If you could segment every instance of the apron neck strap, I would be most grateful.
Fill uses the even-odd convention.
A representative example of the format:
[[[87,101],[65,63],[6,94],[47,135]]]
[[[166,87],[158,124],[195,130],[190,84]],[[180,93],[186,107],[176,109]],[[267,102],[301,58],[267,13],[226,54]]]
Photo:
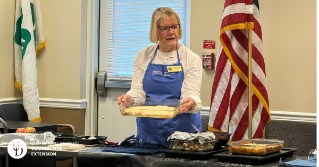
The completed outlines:
[[[177,55],[178,63],[180,63],[180,61],[178,49],[178,43],[176,43],[176,47]],[[152,62],[155,57],[156,54],[159,47],[159,45],[157,45],[156,49],[153,55],[151,62]]]

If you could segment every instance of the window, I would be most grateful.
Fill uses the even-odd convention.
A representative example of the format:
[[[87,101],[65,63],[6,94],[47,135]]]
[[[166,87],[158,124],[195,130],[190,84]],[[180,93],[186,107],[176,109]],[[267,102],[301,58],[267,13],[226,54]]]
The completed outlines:
[[[179,42],[187,46],[189,27],[186,21],[189,16],[190,11],[188,8],[189,0],[103,0],[101,3],[100,26],[101,24],[100,33],[100,50],[99,71],[106,71],[107,73],[108,80],[131,80],[133,72],[133,66],[136,54],[141,50],[146,47],[154,44],[149,41],[149,37],[150,23],[153,11],[157,8],[166,6],[171,8],[177,12],[181,20],[183,33],[182,38]]]

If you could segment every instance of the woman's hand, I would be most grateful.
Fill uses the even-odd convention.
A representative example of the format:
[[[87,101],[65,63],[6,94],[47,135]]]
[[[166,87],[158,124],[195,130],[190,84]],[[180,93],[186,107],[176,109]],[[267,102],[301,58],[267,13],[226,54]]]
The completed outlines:
[[[182,106],[179,110],[179,114],[181,114],[187,112],[188,110],[192,110],[194,109],[196,105],[196,101],[190,97],[188,97],[183,100],[184,105],[183,103]]]
[[[130,95],[124,94],[120,96],[119,96],[117,100],[118,105],[122,108],[126,108],[127,107],[131,104],[134,104],[135,102],[131,97]]]

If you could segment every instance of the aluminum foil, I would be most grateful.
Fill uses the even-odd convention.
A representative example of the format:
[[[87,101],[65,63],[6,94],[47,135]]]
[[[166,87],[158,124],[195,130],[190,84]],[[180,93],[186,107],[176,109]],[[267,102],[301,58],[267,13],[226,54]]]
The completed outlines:
[[[205,132],[195,133],[191,133],[185,132],[175,131],[172,135],[168,137],[167,141],[172,140],[199,140],[200,144],[202,144],[206,141],[211,141],[215,140],[215,136],[213,132],[208,132],[210,131]]]
[[[27,145],[43,145],[54,144],[55,136],[52,132],[47,132],[43,133],[16,133],[0,134],[0,144],[3,145],[10,144],[8,143],[14,139],[20,139],[24,141]]]

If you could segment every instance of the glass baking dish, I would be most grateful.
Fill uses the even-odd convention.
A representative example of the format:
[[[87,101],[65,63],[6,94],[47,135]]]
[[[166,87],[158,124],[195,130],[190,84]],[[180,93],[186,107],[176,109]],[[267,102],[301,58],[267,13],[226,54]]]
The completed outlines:
[[[127,116],[145,117],[160,118],[173,118],[178,114],[178,110],[181,106],[183,102],[179,99],[168,99],[150,98],[146,98],[145,102],[141,103],[132,104],[131,100],[129,100],[123,103],[120,107],[121,114]]]
[[[283,147],[284,143],[284,141],[275,139],[245,139],[247,140],[243,140],[230,143],[229,150],[232,154],[254,155],[264,155],[272,153],[281,151]]]

